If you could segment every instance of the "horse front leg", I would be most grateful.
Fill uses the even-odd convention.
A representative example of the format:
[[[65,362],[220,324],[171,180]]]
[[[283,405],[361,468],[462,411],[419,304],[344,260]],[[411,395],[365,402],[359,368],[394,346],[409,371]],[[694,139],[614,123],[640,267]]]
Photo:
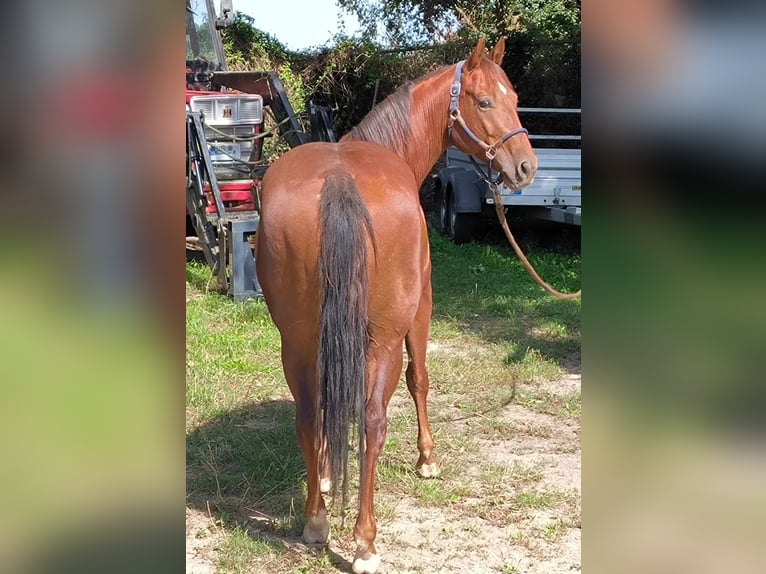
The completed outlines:
[[[405,337],[405,341],[408,357],[408,363],[406,371],[406,380],[408,389],[415,402],[418,424],[418,437],[417,444],[419,452],[419,457],[416,466],[419,475],[425,478],[437,477],[440,473],[440,467],[433,453],[434,443],[430,430],[427,408],[427,397],[429,389],[429,380],[426,365],[426,355],[432,309],[432,299],[430,279],[424,289],[413,326]]]

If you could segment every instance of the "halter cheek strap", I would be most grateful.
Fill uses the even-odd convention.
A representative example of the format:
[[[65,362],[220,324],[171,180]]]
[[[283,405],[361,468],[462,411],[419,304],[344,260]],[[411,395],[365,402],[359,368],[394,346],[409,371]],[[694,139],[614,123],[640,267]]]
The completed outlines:
[[[453,142],[452,131],[454,124],[457,123],[469,137],[473,141],[484,150],[488,161],[488,172],[485,173],[473,156],[469,156],[475,167],[484,177],[488,183],[496,185],[502,181],[502,173],[495,179],[492,178],[492,162],[496,155],[498,149],[503,145],[512,137],[521,133],[528,134],[528,131],[523,127],[512,130],[507,133],[492,144],[488,144],[482,140],[472,131],[463,118],[458,106],[461,87],[462,72],[465,61],[460,61],[456,66],[454,80],[450,88],[450,99],[448,129],[448,137],[451,143]]]

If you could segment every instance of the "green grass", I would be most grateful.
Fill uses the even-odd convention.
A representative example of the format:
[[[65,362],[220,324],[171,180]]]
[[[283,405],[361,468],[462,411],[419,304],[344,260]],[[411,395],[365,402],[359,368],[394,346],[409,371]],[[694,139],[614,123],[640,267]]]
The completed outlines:
[[[507,248],[474,244],[458,246],[432,234],[434,312],[427,359],[432,389],[429,404],[432,429],[443,474],[437,479],[424,481],[415,474],[417,423],[414,407],[403,383],[397,391],[398,406],[391,411],[386,446],[379,462],[375,509],[380,525],[396,520],[397,505],[404,500],[416,507],[472,517],[465,529],[479,529],[481,520],[490,519],[502,524],[525,511],[556,508],[568,502],[555,494],[534,491],[542,476],[540,469],[516,465],[494,465],[478,458],[484,441],[514,441],[529,437],[544,439],[554,432],[548,425],[519,423],[502,414],[509,405],[561,419],[580,418],[580,395],[560,396],[537,387],[558,378],[579,355],[580,327],[580,301],[558,301],[542,292]],[[187,263],[187,392],[187,505],[210,512],[224,534],[219,543],[217,570],[223,573],[262,572],[277,574],[338,571],[328,552],[299,552],[285,547],[282,541],[297,541],[304,523],[305,469],[296,441],[293,403],[281,370],[279,336],[263,301],[233,302],[215,290],[215,283],[205,265]],[[579,255],[527,254],[544,278],[561,290],[579,288]],[[354,490],[358,487],[357,462],[352,458],[350,468],[352,508],[343,530],[339,528],[337,508],[331,508],[333,539],[349,538],[355,512]],[[552,523],[544,535],[554,541],[563,527]],[[520,532],[519,540],[529,540],[532,533]]]
[[[222,541],[219,549],[221,558],[219,565],[221,574],[238,574],[252,571],[253,562],[265,562],[276,561],[280,553],[271,545],[254,536],[241,528],[234,528]]]
[[[436,507],[446,506],[460,502],[464,497],[468,496],[472,493],[471,489],[455,480],[453,476],[453,480],[422,480],[418,479],[413,482],[414,494],[419,504],[423,506]]]
[[[562,342],[570,341],[572,348],[578,348],[580,300],[562,301],[543,294],[540,288],[531,278],[518,260],[510,257],[510,250],[505,247],[471,244],[456,246],[443,237],[432,233],[431,240],[433,271],[435,329],[448,332],[479,332],[485,339],[505,341],[512,335],[524,334],[521,346],[530,346],[550,338],[543,333],[528,332],[532,326],[545,330],[555,326],[553,338]],[[575,291],[580,285],[580,255],[529,254],[528,258],[542,276],[555,287],[565,291]],[[488,328],[483,328],[483,323],[489,322]]]
[[[533,391],[520,394],[517,399],[517,403],[533,411],[568,418],[577,418],[581,416],[581,396],[579,393],[566,395],[561,395],[543,391],[538,393]]]
[[[517,488],[539,482],[543,476],[540,470],[536,468],[521,465],[517,463],[512,465],[491,465],[485,469],[483,477],[483,483],[487,485],[490,489],[495,489],[502,486],[510,486]]]
[[[543,534],[546,539],[551,542],[554,542],[560,539],[562,535],[566,532],[570,525],[563,520],[557,519],[546,526],[543,531]]]
[[[515,506],[520,509],[531,508],[550,508],[554,503],[557,497],[550,493],[521,492],[515,497],[514,502]]]

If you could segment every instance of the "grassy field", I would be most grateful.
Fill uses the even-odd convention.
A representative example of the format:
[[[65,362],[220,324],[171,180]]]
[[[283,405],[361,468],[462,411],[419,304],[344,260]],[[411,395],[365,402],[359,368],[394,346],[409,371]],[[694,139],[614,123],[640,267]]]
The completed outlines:
[[[428,481],[415,475],[417,425],[414,408],[404,384],[399,387],[389,408],[389,434],[379,467],[376,503],[379,548],[388,572],[579,572],[580,485],[580,301],[558,301],[543,293],[505,246],[472,244],[457,247],[435,234],[432,238],[434,309],[429,354],[431,422],[443,476]],[[325,549],[309,549],[299,542],[305,493],[305,471],[295,437],[292,401],[281,371],[278,334],[262,301],[233,302],[211,290],[211,275],[201,264],[187,263],[187,572],[267,572],[271,574],[348,571],[354,545],[349,535],[354,516],[355,498],[351,499],[351,518],[341,525],[338,508],[332,508],[331,544]],[[580,254],[562,255],[539,250],[527,254],[542,276],[557,288],[571,292],[580,286]]]

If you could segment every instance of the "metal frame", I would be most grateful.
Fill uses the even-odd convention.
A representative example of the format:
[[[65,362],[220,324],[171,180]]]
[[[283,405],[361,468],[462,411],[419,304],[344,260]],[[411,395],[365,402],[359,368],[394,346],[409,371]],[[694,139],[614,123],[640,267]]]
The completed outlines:
[[[218,238],[224,235],[222,224],[226,215],[204,132],[202,113],[187,110],[186,117],[187,162],[186,171],[186,196],[187,210],[200,242],[206,261],[223,286],[228,289],[228,282],[225,270],[225,264]],[[216,226],[209,218],[207,212],[208,200],[204,190],[206,180],[211,188],[217,215]]]
[[[560,114],[581,114],[581,108],[538,108],[520,107],[516,109],[520,113]],[[581,135],[538,135],[537,134],[528,136],[530,140],[564,141],[581,141]]]
[[[223,46],[221,35],[218,32],[216,25],[217,13],[216,13],[213,0],[206,0],[208,12],[208,24],[210,28],[212,38],[213,48],[215,52],[222,70],[226,70],[227,66]]]
[[[257,277],[255,260],[248,237],[256,232],[259,224],[259,217],[254,213],[251,217],[229,220],[227,228],[230,232],[229,236],[231,248],[231,284],[230,295],[236,300],[240,300],[263,295]]]
[[[257,230],[259,217],[256,211],[226,211],[204,131],[204,115],[187,110],[187,188],[186,193],[187,209],[207,262],[223,288],[236,300],[262,295],[255,271],[255,261],[246,238]],[[262,97],[264,108],[268,106],[276,120],[279,135],[292,147],[304,144],[309,140],[288,98],[277,72],[249,71],[228,71],[222,41],[216,25],[228,25],[223,20],[217,19],[213,0],[205,0],[208,12],[208,21],[213,41],[213,49],[222,69],[212,73],[210,80],[210,90],[219,92],[225,87]],[[330,109],[309,103],[309,116],[311,127],[311,141],[337,141],[332,129]],[[212,194],[215,213],[208,213],[208,198],[205,192],[206,184]],[[267,167],[254,167],[253,176],[261,177]]]
[[[283,86],[276,72],[246,71],[225,71],[214,73],[211,81],[214,89],[226,87],[250,94],[257,94],[262,96],[264,105],[270,107],[275,117],[280,124],[278,128],[279,133],[288,143],[292,148],[309,141],[290,103]],[[280,123],[283,118],[289,118],[285,124]]]
[[[187,132],[187,171],[186,194],[187,208],[207,262],[223,289],[236,300],[260,296],[262,293],[257,279],[255,259],[249,245],[248,236],[256,232],[259,222],[258,213],[252,212],[228,214],[222,200],[219,186],[204,130],[204,118],[202,113],[187,110],[186,116]],[[216,213],[213,218],[207,213],[208,199],[205,190],[206,182],[210,188]],[[231,277],[227,272],[227,267],[231,267]]]

